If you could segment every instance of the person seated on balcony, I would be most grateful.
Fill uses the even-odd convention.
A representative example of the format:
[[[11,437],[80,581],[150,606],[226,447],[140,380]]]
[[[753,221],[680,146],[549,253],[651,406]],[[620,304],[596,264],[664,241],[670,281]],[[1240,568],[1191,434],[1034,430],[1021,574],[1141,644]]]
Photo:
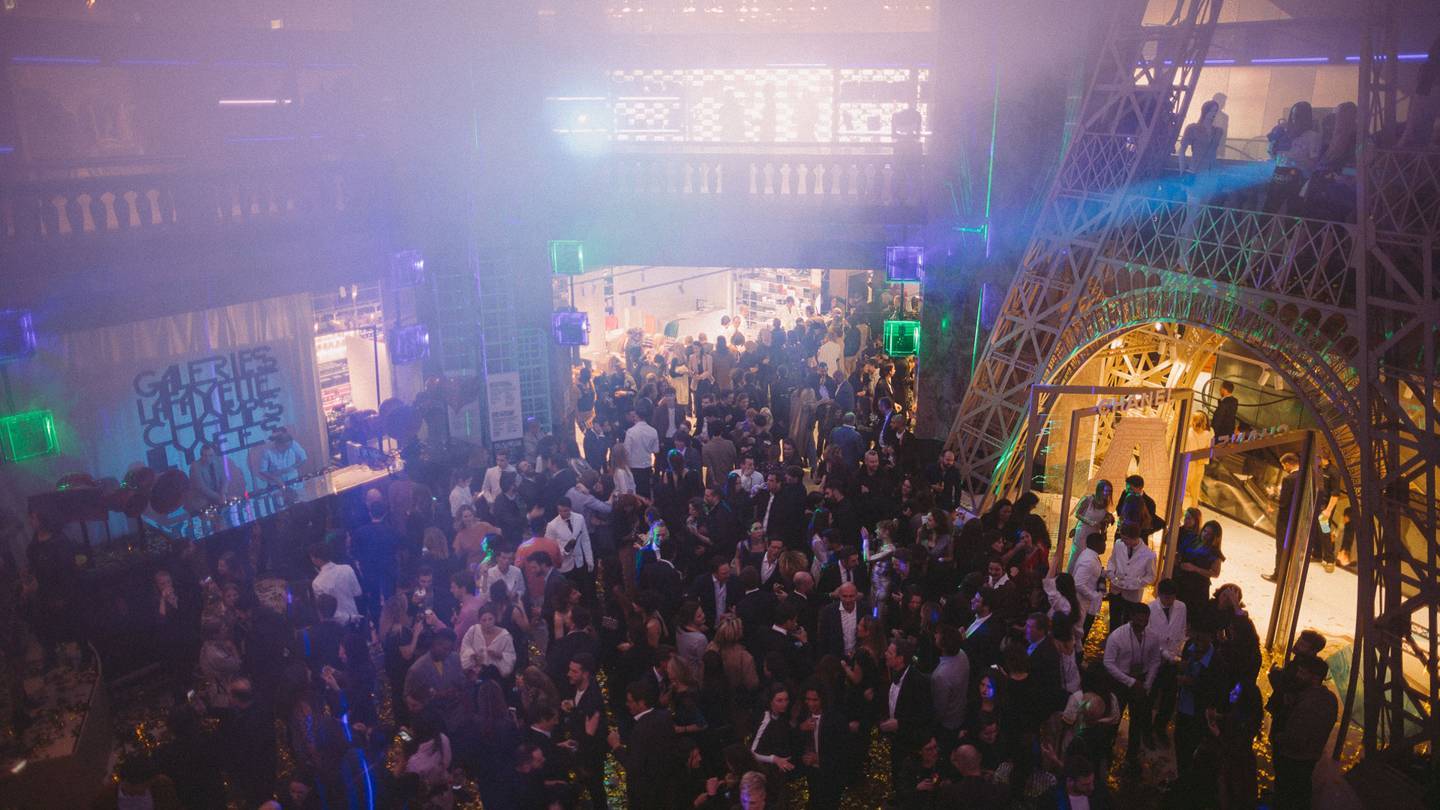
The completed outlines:
[[[1279,123],[1267,134],[1269,155],[1275,160],[1275,169],[1267,196],[1265,211],[1272,213],[1284,213],[1294,206],[1306,181],[1316,168],[1321,154],[1321,137],[1316,127],[1312,107],[1308,102],[1299,101],[1292,106],[1285,121]]]

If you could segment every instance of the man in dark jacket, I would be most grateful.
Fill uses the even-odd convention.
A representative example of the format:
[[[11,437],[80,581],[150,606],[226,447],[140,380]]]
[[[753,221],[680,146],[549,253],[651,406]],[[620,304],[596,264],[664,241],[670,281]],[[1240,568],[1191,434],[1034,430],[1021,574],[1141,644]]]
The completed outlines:
[[[656,707],[658,699],[652,688],[643,682],[631,683],[626,692],[626,707],[635,722],[626,739],[622,741],[619,731],[611,731],[607,740],[612,751],[626,771],[628,807],[634,810],[667,810],[671,807],[672,787],[682,772],[682,765],[677,754],[679,749],[673,721],[667,710]]]
[[[1234,395],[1234,386],[1232,382],[1226,380],[1221,382],[1220,389],[1221,398],[1211,417],[1211,427],[1215,438],[1228,437],[1238,429],[1238,401]]]
[[[903,763],[918,756],[920,749],[930,736],[930,722],[933,715],[933,706],[928,675],[913,666],[915,655],[915,643],[904,637],[893,640],[886,650],[885,660],[890,682],[888,694],[884,695],[882,719],[878,725],[880,732],[893,736],[891,747],[891,767],[892,779]]]

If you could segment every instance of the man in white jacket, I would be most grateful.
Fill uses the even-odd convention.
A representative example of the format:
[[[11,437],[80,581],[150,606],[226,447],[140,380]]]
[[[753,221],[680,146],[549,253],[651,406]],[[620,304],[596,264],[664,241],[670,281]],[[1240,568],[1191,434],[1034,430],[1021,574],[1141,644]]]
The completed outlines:
[[[1100,557],[1105,547],[1105,540],[1103,535],[1096,533],[1087,537],[1087,547],[1079,552],[1071,572],[1075,583],[1078,600],[1085,615],[1083,627],[1084,636],[1078,641],[1081,647],[1099,613],[1103,598],[1103,589],[1102,580],[1104,573]]]
[[[1149,736],[1153,689],[1162,660],[1161,641],[1157,633],[1149,632],[1150,612],[1142,608],[1131,613],[1128,623],[1117,628],[1106,640],[1103,661],[1106,670],[1121,687],[1117,694],[1123,708],[1128,708],[1130,715],[1126,760],[1127,768],[1138,769],[1141,742]]]
[[[1117,530],[1118,540],[1106,567],[1106,577],[1110,587],[1110,625],[1112,632],[1124,624],[1131,613],[1138,612],[1148,613],[1143,602],[1144,589],[1154,582],[1156,570],[1156,555],[1141,539],[1139,525],[1131,522],[1122,522]]]
[[[1150,618],[1149,631],[1159,638],[1161,649],[1161,662],[1154,693],[1155,710],[1151,728],[1155,735],[1163,739],[1176,704],[1178,685],[1177,681],[1178,669],[1187,639],[1187,606],[1176,598],[1178,591],[1173,580],[1167,578],[1160,581],[1156,586],[1157,598],[1148,603]]]

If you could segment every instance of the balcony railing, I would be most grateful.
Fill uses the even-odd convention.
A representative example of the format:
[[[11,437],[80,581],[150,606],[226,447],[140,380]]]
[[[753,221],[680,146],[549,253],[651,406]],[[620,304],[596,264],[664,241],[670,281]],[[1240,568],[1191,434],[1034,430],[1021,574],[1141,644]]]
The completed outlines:
[[[888,154],[769,154],[745,155],[625,153],[608,158],[604,172],[606,191],[617,195],[759,202],[764,201],[793,205],[868,208],[918,208],[922,203],[922,157]]]
[[[0,183],[0,245],[75,243],[108,237],[217,232],[262,225],[317,224],[329,221],[363,223],[373,200],[374,183],[364,172],[349,164],[312,164],[301,166],[277,166],[258,169],[196,171],[176,169],[97,177]]]

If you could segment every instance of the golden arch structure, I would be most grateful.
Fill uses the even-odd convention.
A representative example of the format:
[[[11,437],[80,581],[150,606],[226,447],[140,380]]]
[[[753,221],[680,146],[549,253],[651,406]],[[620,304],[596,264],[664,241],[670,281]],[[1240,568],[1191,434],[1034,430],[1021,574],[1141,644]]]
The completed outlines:
[[[1391,2],[1357,2],[1356,18],[1368,20],[1357,91],[1362,125],[1354,224],[1179,202],[1158,192],[1160,176],[1184,121],[1221,7],[1221,0],[1186,0],[1176,23],[1143,26],[1145,0],[1118,0],[1121,6],[1093,74],[1062,164],[947,438],[979,503],[1020,490],[1024,481],[1027,413],[1031,387],[1064,383],[1090,360],[1113,346],[1118,357],[1163,357],[1139,372],[1117,359],[1104,382],[1154,384],[1178,389],[1192,383],[1195,361],[1163,370],[1164,336],[1184,344],[1192,358],[1214,349],[1206,335],[1229,337],[1269,363],[1301,396],[1340,467],[1357,515],[1356,679],[1364,689],[1362,751],[1403,753],[1440,744],[1440,662],[1437,611],[1440,599],[1440,298],[1440,152],[1377,148],[1381,132],[1394,130],[1405,95],[1398,86]],[[1407,676],[1405,658],[1420,663]]]

